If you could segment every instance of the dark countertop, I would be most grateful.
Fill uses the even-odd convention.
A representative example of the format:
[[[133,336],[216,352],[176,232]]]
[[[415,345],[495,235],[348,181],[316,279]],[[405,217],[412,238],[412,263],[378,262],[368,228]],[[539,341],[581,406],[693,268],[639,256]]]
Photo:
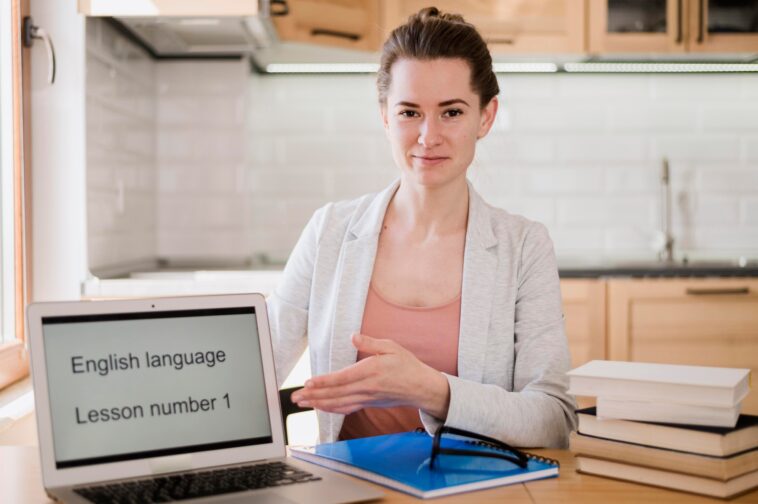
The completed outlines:
[[[684,263],[680,261],[672,263],[651,261],[626,261],[622,262],[606,261],[564,261],[558,260],[560,278],[589,278],[612,277],[659,278],[680,278],[693,277],[697,278],[710,277],[758,277],[758,261],[754,260],[744,262],[742,267],[735,261],[705,261],[701,260]]]

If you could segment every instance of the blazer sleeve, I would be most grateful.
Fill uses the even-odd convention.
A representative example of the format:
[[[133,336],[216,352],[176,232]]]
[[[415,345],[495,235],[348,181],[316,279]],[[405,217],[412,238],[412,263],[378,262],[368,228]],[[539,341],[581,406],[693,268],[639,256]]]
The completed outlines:
[[[279,283],[272,293],[267,297],[267,308],[273,348],[278,388],[284,382],[307,347],[307,336],[309,305],[314,268],[320,239],[330,204],[316,211],[304,229],[288,260]]]
[[[481,384],[446,374],[450,389],[450,404],[445,424],[496,438],[514,446],[529,447],[568,447],[568,433],[576,428],[575,401],[567,392],[567,372],[570,366],[570,360],[563,322],[559,277],[552,242],[544,226],[533,222],[527,232],[522,249],[515,306],[515,348],[513,386],[512,392],[494,384]],[[443,422],[421,411],[421,419],[428,431],[433,432]]]

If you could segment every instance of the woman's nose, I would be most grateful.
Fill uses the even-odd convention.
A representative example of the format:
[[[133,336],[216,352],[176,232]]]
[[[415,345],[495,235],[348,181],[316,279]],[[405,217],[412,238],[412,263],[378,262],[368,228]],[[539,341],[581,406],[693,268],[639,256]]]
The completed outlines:
[[[442,139],[440,128],[436,121],[432,117],[423,122],[419,131],[418,144],[427,147],[435,146],[440,144]]]

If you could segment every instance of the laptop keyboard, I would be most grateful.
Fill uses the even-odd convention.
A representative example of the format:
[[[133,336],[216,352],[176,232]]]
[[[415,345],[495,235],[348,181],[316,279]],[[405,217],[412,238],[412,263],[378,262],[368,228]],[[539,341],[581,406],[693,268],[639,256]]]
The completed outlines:
[[[160,476],[148,479],[81,488],[73,490],[86,499],[96,504],[107,503],[152,503],[176,501],[223,494],[320,480],[320,478],[280,462],[267,463],[166,476]]]

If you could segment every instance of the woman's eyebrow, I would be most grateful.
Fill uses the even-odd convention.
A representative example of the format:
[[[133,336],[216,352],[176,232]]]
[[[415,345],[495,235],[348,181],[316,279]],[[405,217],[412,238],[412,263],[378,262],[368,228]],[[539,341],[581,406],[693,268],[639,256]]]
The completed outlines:
[[[454,99],[448,100],[438,103],[438,107],[443,107],[458,103],[461,103],[467,106],[470,106],[464,99]],[[400,101],[395,104],[395,106],[403,106],[416,108],[420,108],[420,105],[412,102],[404,101]]]
[[[443,107],[458,103],[461,103],[467,106],[469,106],[469,105],[465,100],[461,99],[452,99],[450,100],[444,101],[439,103],[438,105],[439,107]]]

